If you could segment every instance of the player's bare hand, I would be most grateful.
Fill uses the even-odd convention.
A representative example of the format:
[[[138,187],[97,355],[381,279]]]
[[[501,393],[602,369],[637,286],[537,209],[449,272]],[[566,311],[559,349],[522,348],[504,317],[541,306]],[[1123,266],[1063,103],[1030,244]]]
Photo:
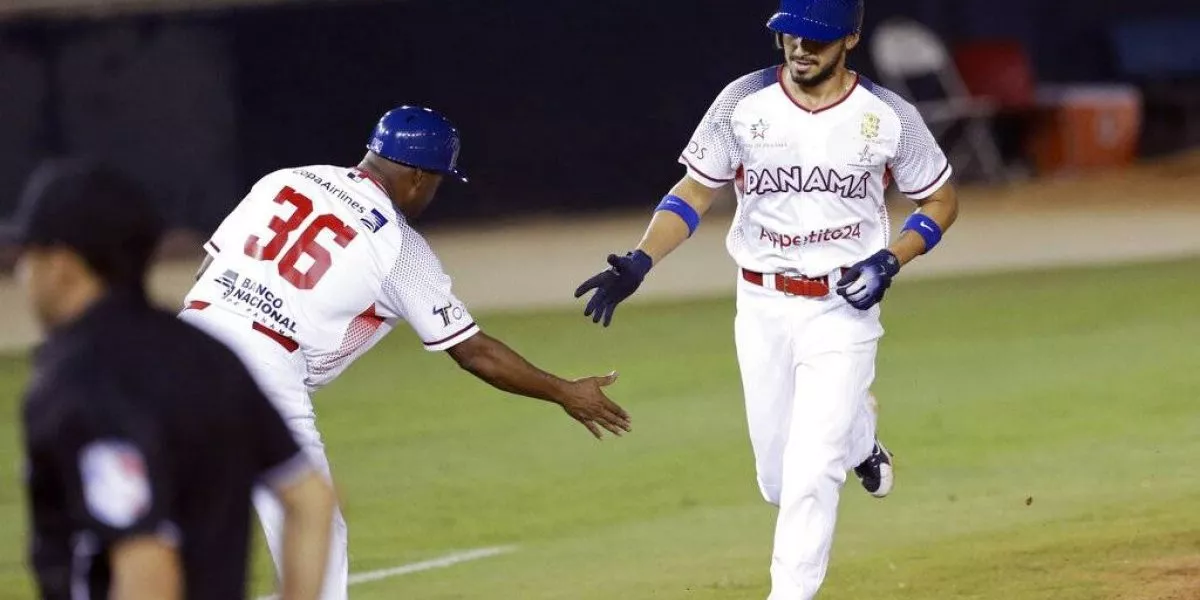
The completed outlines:
[[[589,377],[570,382],[559,400],[560,405],[570,416],[585,426],[598,440],[603,438],[601,427],[617,437],[631,430],[631,422],[628,413],[605,395],[603,388],[609,386],[617,380],[618,374],[614,372],[602,377]]]

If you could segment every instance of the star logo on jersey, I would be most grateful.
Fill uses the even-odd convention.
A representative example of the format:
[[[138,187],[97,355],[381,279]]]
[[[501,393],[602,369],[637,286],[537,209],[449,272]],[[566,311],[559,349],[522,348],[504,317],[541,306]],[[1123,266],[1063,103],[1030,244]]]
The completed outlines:
[[[879,137],[880,129],[880,117],[873,113],[864,113],[861,127],[861,134],[865,140],[873,140]]]
[[[766,133],[771,126],[761,118],[757,123],[751,125],[750,130],[752,135],[752,139],[765,139]]]
[[[869,143],[868,145],[864,145],[863,149],[858,157],[858,164],[869,164],[873,156]]]

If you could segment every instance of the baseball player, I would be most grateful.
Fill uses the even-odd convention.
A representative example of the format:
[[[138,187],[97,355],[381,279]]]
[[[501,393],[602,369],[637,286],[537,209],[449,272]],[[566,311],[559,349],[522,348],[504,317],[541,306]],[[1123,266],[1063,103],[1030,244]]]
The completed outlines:
[[[934,248],[957,216],[957,202],[949,163],[914,107],[892,92],[847,69],[845,56],[860,43],[863,0],[785,0],[767,23],[784,55],[784,64],[738,78],[720,93],[679,158],[687,173],[661,202],[638,248],[623,256],[608,256],[609,269],[586,281],[576,292],[577,298],[594,289],[584,313],[608,326],[618,304],[634,292],[650,270],[692,234],[720,189],[733,184],[739,202],[726,246],[739,266],[735,336],[759,486],[765,499],[779,508],[771,569],[771,600],[813,599],[826,573],[840,492],[851,466],[871,494],[884,497],[893,486],[890,454],[875,438],[876,418],[869,390],[874,377],[876,347],[883,332],[878,304],[903,265]],[[891,240],[883,192],[892,181],[920,207]]]
[[[328,463],[316,424],[311,394],[330,382],[403,320],[413,328],[429,351],[445,351],[465,369],[498,389],[556,403],[599,438],[603,428],[616,435],[631,428],[628,414],[601,391],[616,379],[616,374],[568,381],[537,369],[504,344],[484,334],[451,289],[451,281],[428,244],[410,224],[429,205],[444,176],[464,179],[456,167],[460,144],[458,132],[446,118],[429,109],[403,106],[384,114],[371,136],[366,156],[357,167],[311,166],[280,170],[260,179],[204,245],[208,255],[196,283],[186,298],[181,318],[224,342],[238,354],[283,416],[301,447],[328,474]],[[328,571],[322,599],[346,598],[348,566],[346,525],[340,511],[335,514]],[[254,501],[276,566],[282,564],[282,512],[274,497],[260,490]]]

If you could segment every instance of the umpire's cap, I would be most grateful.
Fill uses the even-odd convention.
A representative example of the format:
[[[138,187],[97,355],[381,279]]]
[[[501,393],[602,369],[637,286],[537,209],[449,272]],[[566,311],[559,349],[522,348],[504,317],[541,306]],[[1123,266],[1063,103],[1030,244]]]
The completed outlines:
[[[779,11],[774,14],[767,23],[767,27],[774,32],[824,42],[831,42],[860,31],[864,10],[864,0],[781,0]]]
[[[464,182],[468,179],[457,169],[457,161],[461,145],[458,130],[445,116],[428,108],[413,106],[402,106],[385,113],[376,126],[367,145],[369,150],[391,161],[431,172],[452,176]]]
[[[1,238],[24,249],[41,247],[64,246],[76,252],[100,278],[110,285],[141,287],[147,266],[163,234],[164,226],[144,190],[127,177],[104,165],[86,160],[67,159],[48,161],[39,166],[31,176],[22,194],[15,223],[0,234]]]

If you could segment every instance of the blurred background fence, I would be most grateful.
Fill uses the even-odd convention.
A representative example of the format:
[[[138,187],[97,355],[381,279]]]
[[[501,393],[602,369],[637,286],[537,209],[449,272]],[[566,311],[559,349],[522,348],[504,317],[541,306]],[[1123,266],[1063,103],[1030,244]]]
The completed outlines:
[[[441,109],[459,124],[464,136],[463,166],[473,178],[470,186],[447,186],[429,217],[434,221],[489,221],[521,215],[647,207],[680,173],[674,159],[713,97],[730,79],[778,60],[764,24],[775,0],[527,0],[293,1],[3,0],[0,11],[0,220],[12,212],[18,187],[39,159],[65,153],[104,155],[141,179],[161,197],[167,217],[180,229],[211,230],[254,179],[276,168],[311,163],[354,164],[367,134],[377,116],[394,105],[417,102]],[[1200,141],[1200,11],[1195,0],[1100,2],[1093,0],[868,0],[867,40],[890,18],[903,15],[924,24],[947,46],[969,95],[988,100],[986,127],[1006,165],[1002,174],[981,170],[980,177],[1120,166],[1135,158],[1186,149]],[[867,43],[852,56],[853,66],[871,78],[879,74]]]

